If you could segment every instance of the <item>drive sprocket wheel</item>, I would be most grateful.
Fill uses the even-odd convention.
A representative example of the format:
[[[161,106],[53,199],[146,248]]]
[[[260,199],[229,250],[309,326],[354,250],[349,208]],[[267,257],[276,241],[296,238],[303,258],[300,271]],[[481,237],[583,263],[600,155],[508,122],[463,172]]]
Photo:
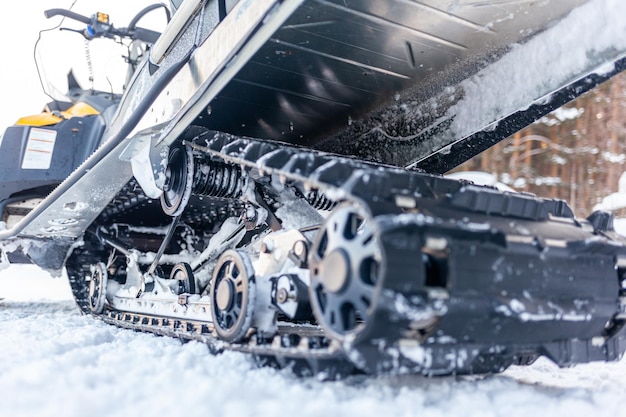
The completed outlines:
[[[91,274],[89,286],[88,300],[90,309],[94,314],[98,314],[102,313],[106,299],[106,289],[108,281],[108,275],[106,266],[103,262],[99,262],[96,264],[91,266]]]
[[[211,311],[216,331],[220,338],[229,342],[237,342],[242,340],[251,326],[253,314],[253,309],[256,297],[256,287],[253,267],[248,257],[244,253],[234,250],[227,250],[220,257],[214,270],[210,288]]]
[[[309,264],[311,283],[309,288],[311,304],[316,318],[326,331],[340,340],[351,334],[356,334],[364,327],[373,311],[377,284],[379,280],[382,251],[373,225],[374,221],[370,214],[358,204],[345,204],[335,208],[324,224],[310,251]]]

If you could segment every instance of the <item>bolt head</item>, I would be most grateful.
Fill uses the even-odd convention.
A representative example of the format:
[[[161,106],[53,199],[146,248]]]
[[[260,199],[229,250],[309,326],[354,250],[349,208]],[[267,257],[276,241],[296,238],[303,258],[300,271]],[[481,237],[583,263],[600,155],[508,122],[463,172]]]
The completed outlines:
[[[279,304],[283,304],[287,301],[288,297],[288,293],[286,289],[284,288],[280,288],[277,293],[276,297],[277,301]]]

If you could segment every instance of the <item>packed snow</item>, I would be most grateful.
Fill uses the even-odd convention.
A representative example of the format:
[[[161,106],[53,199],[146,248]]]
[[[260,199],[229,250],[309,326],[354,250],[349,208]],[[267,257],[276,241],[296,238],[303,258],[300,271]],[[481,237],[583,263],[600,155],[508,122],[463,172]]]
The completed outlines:
[[[160,337],[119,329],[79,313],[72,300],[66,278],[53,279],[32,266],[14,265],[0,273],[0,296],[5,298],[0,304],[0,416],[92,416],[167,415],[203,416],[272,416],[276,415],[377,417],[384,416],[557,416],[626,415],[622,399],[626,391],[626,362],[588,364],[569,369],[559,369],[544,359],[529,367],[515,367],[500,375],[481,377],[463,377],[427,378],[416,376],[388,377],[354,377],[341,381],[325,382],[312,378],[298,378],[289,371],[257,367],[249,357],[234,352],[212,357],[204,345],[195,342],[182,344],[176,339]]]

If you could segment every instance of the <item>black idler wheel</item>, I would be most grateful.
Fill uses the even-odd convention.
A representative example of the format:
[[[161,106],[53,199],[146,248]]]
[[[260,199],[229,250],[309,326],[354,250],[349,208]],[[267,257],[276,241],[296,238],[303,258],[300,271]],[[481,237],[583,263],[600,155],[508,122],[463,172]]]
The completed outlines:
[[[256,295],[256,287],[253,267],[247,255],[239,251],[227,250],[220,257],[214,270],[210,288],[211,311],[216,331],[220,338],[229,342],[237,342],[243,340],[251,326]]]
[[[173,279],[179,281],[178,290],[178,294],[196,294],[196,287],[195,280],[191,266],[188,264],[183,262],[175,265],[170,274],[170,279]]]
[[[98,314],[102,313],[106,299],[106,290],[108,279],[108,275],[106,266],[103,262],[99,262],[96,264],[91,266],[91,274],[89,286],[88,299],[89,308],[93,314]]]
[[[382,251],[374,227],[374,220],[364,208],[356,204],[345,204],[335,208],[324,224],[311,249],[309,259],[309,266],[311,281],[309,289],[311,303],[315,317],[328,333],[341,341],[347,336],[357,334],[364,328],[373,311],[382,258]]]

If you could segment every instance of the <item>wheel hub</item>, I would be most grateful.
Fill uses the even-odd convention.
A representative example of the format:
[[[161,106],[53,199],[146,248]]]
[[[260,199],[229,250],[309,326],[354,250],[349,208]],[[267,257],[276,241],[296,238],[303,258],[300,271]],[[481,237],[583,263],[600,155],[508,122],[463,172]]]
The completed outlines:
[[[334,250],[323,260],[320,277],[322,284],[326,290],[332,293],[339,293],[345,288],[350,279],[351,271],[348,254],[344,250],[339,248]]]
[[[220,282],[217,290],[216,299],[217,306],[221,311],[225,311],[230,309],[232,305],[233,299],[233,285],[231,280],[225,279]]]

